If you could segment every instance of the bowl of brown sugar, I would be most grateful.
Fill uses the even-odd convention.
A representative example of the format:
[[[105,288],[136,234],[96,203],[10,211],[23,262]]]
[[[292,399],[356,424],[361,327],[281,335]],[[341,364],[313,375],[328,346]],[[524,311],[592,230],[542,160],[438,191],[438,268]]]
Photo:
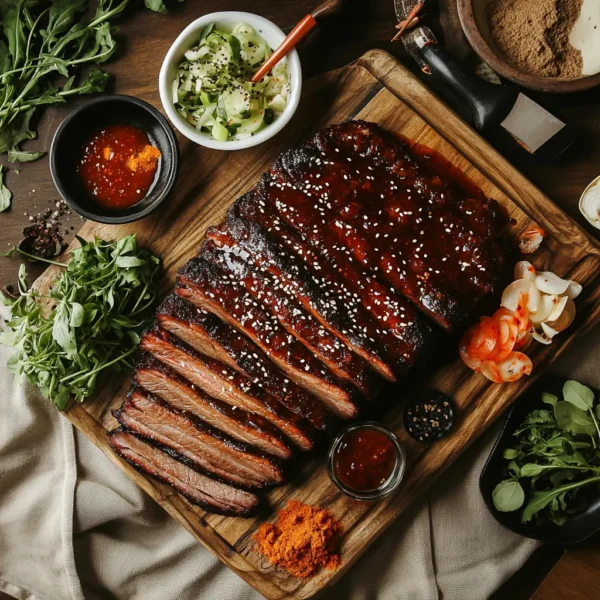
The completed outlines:
[[[480,58],[501,76],[526,88],[543,92],[566,93],[586,90],[600,84],[600,15],[599,0],[458,0],[458,12],[465,35]]]

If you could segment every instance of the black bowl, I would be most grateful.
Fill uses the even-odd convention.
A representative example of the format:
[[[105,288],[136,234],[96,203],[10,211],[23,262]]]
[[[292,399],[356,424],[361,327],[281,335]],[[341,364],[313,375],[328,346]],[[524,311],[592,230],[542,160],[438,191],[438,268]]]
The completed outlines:
[[[53,180],[59,192],[68,205],[85,218],[102,223],[119,224],[135,221],[149,215],[166,199],[174,185],[179,167],[179,149],[175,133],[167,121],[158,110],[144,101],[133,97],[120,95],[103,95],[88,101],[72,111],[61,124],[54,135],[50,151],[50,167]],[[133,125],[145,131],[151,143],[160,150],[161,156],[155,180],[146,197],[133,206],[120,210],[112,210],[105,208],[94,202],[84,188],[77,174],[77,168],[82,147],[92,134],[102,127],[117,123],[123,123]]]
[[[581,514],[572,515],[564,525],[558,526],[549,522],[538,526],[531,522],[524,524],[520,521],[520,511],[508,512],[500,512],[495,509],[492,498],[493,490],[502,478],[502,470],[507,461],[503,457],[503,450],[514,443],[513,433],[532,410],[549,407],[541,401],[542,392],[549,392],[561,398],[563,385],[567,379],[559,376],[548,376],[542,378],[533,384],[510,410],[505,423],[480,475],[479,483],[480,491],[489,511],[498,522],[508,529],[520,535],[547,543],[569,546],[584,542],[600,531],[600,493]],[[597,398],[599,392],[594,390]]]

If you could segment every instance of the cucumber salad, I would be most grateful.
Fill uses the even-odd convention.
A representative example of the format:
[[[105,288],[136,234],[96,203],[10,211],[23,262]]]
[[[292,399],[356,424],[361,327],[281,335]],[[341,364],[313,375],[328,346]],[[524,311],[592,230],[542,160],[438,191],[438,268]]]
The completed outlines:
[[[253,75],[273,51],[264,39],[249,25],[242,23],[235,26],[230,33],[217,28],[212,22],[201,33],[198,44],[186,52],[172,87],[173,101],[179,114],[198,130],[211,135],[214,139],[221,141],[246,139],[274,121],[284,109],[288,100],[290,86],[286,59],[281,60],[272,71],[255,84],[251,80]]]

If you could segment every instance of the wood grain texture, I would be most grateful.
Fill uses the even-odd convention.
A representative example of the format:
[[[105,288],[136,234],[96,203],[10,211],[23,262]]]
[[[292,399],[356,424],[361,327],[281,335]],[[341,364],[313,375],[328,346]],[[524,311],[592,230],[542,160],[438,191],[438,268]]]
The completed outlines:
[[[377,503],[362,503],[346,499],[329,481],[321,458],[305,465],[292,483],[268,493],[270,509],[255,519],[227,518],[208,514],[190,505],[167,486],[144,477],[116,457],[108,445],[105,430],[115,424],[109,411],[121,403],[126,383],[107,376],[98,397],[82,406],[74,406],[65,415],[205,546],[267,598],[308,598],[343,575],[383,530],[433,483],[438,476],[476,439],[533,380],[527,378],[508,386],[496,386],[465,368],[458,358],[454,341],[448,345],[446,357],[426,365],[404,382],[401,389],[390,387],[383,402],[392,408],[383,420],[404,442],[410,466],[398,494]],[[533,351],[535,377],[579,335],[600,320],[600,290],[596,289],[600,268],[600,252],[595,242],[428,91],[418,80],[386,53],[373,50],[351,66],[308,81],[299,112],[283,133],[264,146],[236,153],[215,153],[185,142],[182,146],[182,165],[176,192],[163,210],[142,222],[116,227],[87,223],[81,233],[85,237],[98,236],[114,239],[133,232],[162,258],[165,272],[160,285],[162,294],[172,286],[176,269],[193,255],[207,228],[221,221],[231,201],[255,184],[263,170],[282,149],[294,146],[321,126],[355,117],[372,121],[436,149],[473,179],[486,193],[507,207],[515,222],[513,230],[516,236],[533,221],[548,230],[549,238],[532,260],[538,268],[550,269],[584,283],[584,292],[577,302],[578,316],[575,324],[550,347],[539,346]],[[342,521],[345,533],[342,548],[342,565],[336,572],[322,571],[310,580],[299,581],[271,566],[254,551],[252,535],[260,523],[274,518],[275,512],[290,498],[329,507]],[[414,386],[423,387],[423,382],[454,397],[459,416],[454,433],[432,446],[421,445],[407,437],[401,425],[402,400]],[[54,270],[47,271],[37,284],[46,287],[55,275]]]
[[[597,546],[569,551],[554,569],[550,573],[532,596],[532,600],[587,600],[600,597],[600,550]]]

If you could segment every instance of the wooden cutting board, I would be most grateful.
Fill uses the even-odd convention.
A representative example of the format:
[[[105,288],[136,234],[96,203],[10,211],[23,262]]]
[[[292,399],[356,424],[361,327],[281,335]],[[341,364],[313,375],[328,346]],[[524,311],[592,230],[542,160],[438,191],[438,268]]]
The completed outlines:
[[[578,335],[591,328],[600,318],[600,249],[579,227],[476,134],[395,59],[382,51],[372,51],[347,67],[307,81],[299,111],[284,131],[271,141],[259,147],[235,153],[209,151],[181,139],[182,163],[176,190],[164,209],[140,222],[122,226],[108,226],[87,222],[80,235],[117,239],[131,233],[161,257],[165,272],[160,284],[163,295],[172,287],[177,269],[194,255],[208,227],[221,221],[231,203],[254,185],[269,163],[282,150],[293,147],[326,124],[357,118],[367,119],[437,150],[475,181],[486,194],[506,206],[515,222],[513,231],[516,236],[534,222],[548,231],[548,237],[531,260],[538,269],[551,270],[584,284],[584,292],[576,301],[578,313],[575,323],[550,346],[535,345],[531,355],[535,366],[533,376],[512,384],[496,385],[465,368],[459,358],[455,341],[449,342],[444,362],[438,360],[426,366],[425,372],[387,391],[383,403],[390,409],[381,420],[398,434],[408,453],[408,467],[403,484],[395,495],[375,503],[362,503],[345,498],[329,481],[324,464],[325,448],[314,460],[307,462],[292,482],[268,493],[270,508],[254,520],[211,515],[191,505],[169,487],[141,475],[117,457],[108,446],[106,431],[117,424],[109,412],[121,404],[129,381],[120,381],[107,373],[97,398],[67,410],[66,417],[214,554],[267,598],[309,598],[343,575],[382,531],[429,487],[444,470],[467,448]],[[342,563],[336,571],[322,571],[312,578],[301,582],[269,564],[254,551],[252,536],[261,523],[272,520],[289,498],[329,508],[343,523]],[[417,443],[407,436],[401,425],[403,400],[413,386],[435,388],[453,396],[459,413],[453,434],[430,446]],[[57,273],[53,267],[37,281],[47,287]]]

